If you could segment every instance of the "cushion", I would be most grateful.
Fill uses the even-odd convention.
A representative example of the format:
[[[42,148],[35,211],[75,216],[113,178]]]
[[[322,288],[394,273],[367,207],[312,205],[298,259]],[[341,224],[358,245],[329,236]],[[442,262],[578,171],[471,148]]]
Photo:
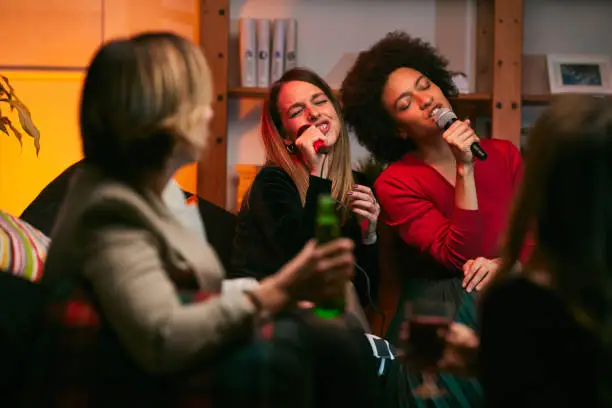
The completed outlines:
[[[50,240],[47,236],[26,222],[3,211],[0,211],[0,272],[14,275],[33,282],[39,281],[42,277],[44,262],[45,261]]]

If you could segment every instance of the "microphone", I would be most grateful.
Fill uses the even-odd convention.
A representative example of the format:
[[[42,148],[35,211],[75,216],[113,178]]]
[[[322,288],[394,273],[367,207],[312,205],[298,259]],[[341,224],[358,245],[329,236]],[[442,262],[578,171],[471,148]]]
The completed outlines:
[[[329,149],[322,140],[317,140],[313,143],[313,147],[317,154],[325,154],[329,153]],[[307,124],[304,125],[298,129],[297,133],[297,137],[300,137],[305,131],[311,127],[311,125]]]
[[[435,108],[432,116],[434,117],[436,125],[440,130],[445,131],[458,119],[456,115],[452,110],[445,108]],[[470,147],[472,154],[478,159],[482,161],[487,159],[488,155],[481,147],[478,142],[474,142]]]
[[[313,143],[313,147],[318,154],[326,154],[329,152],[329,148],[326,145],[322,140],[317,140]]]

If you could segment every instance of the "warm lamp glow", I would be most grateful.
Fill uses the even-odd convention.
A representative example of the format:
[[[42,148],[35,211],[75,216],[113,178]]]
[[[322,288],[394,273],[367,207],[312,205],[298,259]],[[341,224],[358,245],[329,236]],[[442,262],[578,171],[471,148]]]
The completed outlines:
[[[31,112],[33,121],[41,131],[41,150],[38,158],[30,138],[24,134],[23,148],[15,138],[0,134],[0,208],[18,217],[45,186],[69,166],[82,158],[78,124],[78,106],[85,68],[96,49],[103,42],[115,37],[125,36],[148,30],[171,30],[198,42],[200,2],[187,0],[152,2],[148,0],[106,0],[101,3],[95,0],[60,2],[43,2],[39,0],[0,0],[5,31],[9,33],[19,32],[18,41],[8,41],[4,46],[0,66],[47,67],[44,71],[1,70],[0,73],[8,77],[17,94]],[[190,165],[177,172],[176,179],[185,190],[195,194],[197,173],[195,165]],[[61,71],[66,68],[83,68],[83,71],[71,72]],[[37,29],[22,32],[24,24]],[[40,45],[40,38],[45,38],[46,44]],[[0,107],[6,113],[5,105]]]
[[[30,110],[34,122],[41,132],[41,147],[40,154],[37,158],[31,138],[24,134],[23,146],[20,146],[16,138],[0,134],[0,209],[18,217],[44,187],[68,167],[82,158],[78,124],[78,107],[84,73],[75,72],[39,72],[3,71],[2,75],[6,75],[20,98]],[[176,178],[180,185],[186,190],[193,193],[196,191],[196,165],[190,165],[178,172]],[[14,124],[18,123],[16,114],[7,112]]]
[[[52,72],[33,72],[3,71],[3,75],[7,76],[19,97],[30,110],[34,122],[41,132],[41,147],[40,154],[37,158],[31,138],[24,134],[22,147],[14,137],[0,136],[0,208],[14,215],[18,216],[46,185],[70,165],[81,159],[81,146],[78,134],[78,124],[77,117],[79,97],[83,75],[82,73]],[[18,119],[9,112],[11,119],[16,124]]]

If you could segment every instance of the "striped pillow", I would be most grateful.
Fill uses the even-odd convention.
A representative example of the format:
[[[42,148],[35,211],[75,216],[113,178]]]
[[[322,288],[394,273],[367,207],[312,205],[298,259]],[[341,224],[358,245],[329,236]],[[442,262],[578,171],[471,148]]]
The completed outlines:
[[[7,272],[16,276],[35,282],[40,280],[42,276],[44,263],[47,254],[47,250],[51,239],[26,222],[3,211],[0,211],[0,272]]]

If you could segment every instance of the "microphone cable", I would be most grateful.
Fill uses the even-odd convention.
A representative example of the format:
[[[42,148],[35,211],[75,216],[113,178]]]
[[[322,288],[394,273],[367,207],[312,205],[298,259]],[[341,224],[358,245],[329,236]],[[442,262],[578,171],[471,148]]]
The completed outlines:
[[[377,306],[372,297],[371,280],[367,271],[356,262],[354,262],[354,265],[358,271],[362,274],[365,280],[366,286],[366,295],[368,304],[367,307],[371,308],[373,312],[381,318],[380,333],[384,335],[383,331],[385,326],[386,320],[386,316]],[[332,197],[332,200],[336,202],[347,214],[350,214],[350,211],[346,205],[342,202]]]

